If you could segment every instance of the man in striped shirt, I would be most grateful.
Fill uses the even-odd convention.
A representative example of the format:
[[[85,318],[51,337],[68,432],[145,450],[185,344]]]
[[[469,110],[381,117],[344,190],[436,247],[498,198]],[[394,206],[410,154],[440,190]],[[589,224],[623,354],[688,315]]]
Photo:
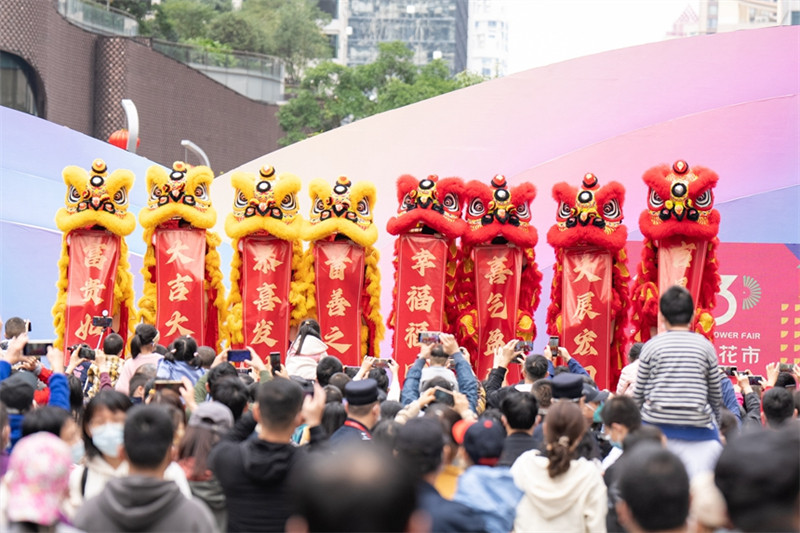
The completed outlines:
[[[722,448],[719,438],[718,425],[722,400],[720,384],[722,377],[713,345],[702,335],[692,332],[690,328],[694,314],[694,304],[690,293],[684,287],[672,286],[661,296],[659,317],[666,331],[649,340],[641,350],[634,400],[641,410],[643,423],[658,425],[668,439],[667,447],[682,459],[690,476],[713,469]]]

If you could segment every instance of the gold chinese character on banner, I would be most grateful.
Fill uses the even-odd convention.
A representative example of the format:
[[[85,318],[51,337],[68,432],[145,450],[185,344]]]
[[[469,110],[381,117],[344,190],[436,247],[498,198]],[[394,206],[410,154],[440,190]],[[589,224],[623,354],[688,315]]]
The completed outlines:
[[[331,347],[341,354],[346,353],[353,344],[341,343],[337,343],[338,340],[344,337],[344,333],[340,329],[338,326],[334,326],[331,331],[323,336],[323,339],[328,347]]]
[[[406,303],[410,311],[423,311],[430,312],[435,299],[430,293],[431,288],[428,284],[421,286],[412,286],[406,295]]]
[[[264,249],[260,249],[254,253],[255,262],[252,270],[266,274],[269,272],[275,272],[278,266],[282,265],[284,263],[277,259],[277,253],[274,247],[271,246]]]
[[[486,344],[486,350],[484,351],[484,355],[491,355],[493,356],[496,349],[504,345],[504,341],[501,329],[497,328],[490,331]]]
[[[181,336],[191,335],[195,332],[186,327],[182,326],[183,323],[188,321],[187,317],[183,316],[180,312],[175,310],[165,325],[170,328],[166,334],[166,337],[170,337],[176,333]]]
[[[585,328],[582,332],[575,336],[573,340],[576,344],[574,354],[583,356],[590,355],[598,355],[597,351],[592,344],[597,337],[596,333]]]
[[[175,278],[167,283],[170,288],[170,292],[168,297],[170,301],[188,301],[187,295],[191,290],[185,285],[193,281],[191,277],[187,275],[182,275],[178,273]]]
[[[104,268],[107,258],[104,254],[107,247],[107,245],[102,243],[93,243],[83,248],[84,258],[84,266],[87,268],[95,268],[100,269]]]
[[[178,260],[183,264],[191,263],[193,259],[183,254],[182,252],[189,249],[189,246],[185,244],[178,238],[175,242],[167,251],[170,257],[166,264],[170,264]]]
[[[592,299],[594,295],[592,291],[589,291],[578,296],[576,303],[576,310],[572,318],[581,321],[588,315],[590,319],[594,319],[600,313],[592,310]]]
[[[692,253],[696,250],[696,246],[693,242],[688,244],[682,240],[680,246],[672,250],[673,256],[673,266],[677,268],[688,269],[691,265],[693,256]]]
[[[102,334],[102,328],[94,326],[92,326],[92,318],[90,314],[86,314],[81,324],[78,328],[74,333],[76,337],[85,342],[88,336],[98,336]]]
[[[426,321],[415,323],[411,322],[405,330],[404,341],[409,349],[420,345],[419,340],[419,333],[422,331],[428,331],[429,325]]]
[[[592,272],[592,261],[590,257],[583,256],[577,260],[577,265],[572,269],[573,273],[580,274],[572,281],[575,282],[579,281],[585,278],[590,282],[594,282],[600,280],[600,277]]]
[[[276,304],[282,304],[281,299],[275,295],[276,284],[263,282],[257,289],[259,297],[253,301],[259,311],[274,311]]]
[[[326,305],[328,310],[329,316],[345,316],[346,309],[352,306],[344,297],[342,288],[338,288],[333,291],[329,300]]]
[[[503,299],[503,295],[499,293],[494,293],[490,295],[487,303],[491,318],[507,319],[507,310],[506,305]]]
[[[514,273],[506,266],[507,257],[502,257],[494,256],[491,260],[486,263],[490,271],[483,276],[488,280],[490,285],[501,284],[505,284],[508,277]]]
[[[271,348],[277,344],[277,340],[270,338],[271,331],[274,325],[273,321],[266,321],[265,319],[261,319],[256,325],[252,333],[253,336],[250,342],[252,345],[259,344],[265,344]]]
[[[429,268],[435,268],[436,264],[432,261],[436,259],[436,256],[429,251],[424,249],[422,249],[412,256],[412,261],[415,261],[411,268],[419,273],[420,277],[425,275],[425,270]]]
[[[100,279],[95,279],[89,278],[80,289],[83,294],[82,302],[85,303],[92,301],[96,306],[101,304],[104,300],[100,295],[100,292],[106,288]]]
[[[325,260],[325,265],[329,266],[329,279],[343,280],[345,271],[348,264],[353,262],[347,255],[342,255],[338,257],[334,257],[326,261]]]

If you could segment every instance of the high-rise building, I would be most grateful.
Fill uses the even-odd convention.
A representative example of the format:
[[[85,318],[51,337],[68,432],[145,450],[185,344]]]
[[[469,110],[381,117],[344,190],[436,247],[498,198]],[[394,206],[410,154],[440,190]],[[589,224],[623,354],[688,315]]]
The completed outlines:
[[[704,34],[718,33],[746,29],[751,29],[778,25],[777,19],[778,7],[782,0],[699,0],[699,33]]]
[[[348,40],[348,0],[317,0],[317,4],[320,10],[327,14],[331,17],[331,21],[323,28],[323,31],[329,38],[332,50],[332,58],[334,62],[341,64],[347,64]]]
[[[465,70],[467,61],[467,36],[468,0],[349,0],[347,48],[347,65],[358,65],[372,62],[378,55],[378,42],[403,41],[414,51],[414,64],[423,65],[434,59],[443,59],[454,73]]]
[[[506,75],[508,71],[508,21],[505,14],[505,2],[500,2],[496,0],[469,0],[469,8],[467,70],[488,77],[500,77]]]

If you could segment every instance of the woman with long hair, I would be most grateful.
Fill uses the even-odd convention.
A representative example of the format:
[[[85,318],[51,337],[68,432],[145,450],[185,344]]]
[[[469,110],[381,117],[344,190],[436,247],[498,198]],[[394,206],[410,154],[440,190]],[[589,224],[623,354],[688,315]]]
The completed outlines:
[[[139,324],[135,329],[135,333],[130,342],[130,353],[131,357],[124,362],[119,377],[115,386],[115,390],[129,397],[130,378],[135,374],[137,369],[142,366],[148,364],[158,365],[163,356],[156,352],[156,347],[159,336],[158,330],[153,326],[149,324]]]
[[[316,370],[317,365],[321,359],[327,355],[327,346],[321,338],[321,331],[319,323],[313,319],[304,319],[299,325],[296,338],[288,350],[285,363],[287,372],[291,376],[298,376],[308,380],[317,380]]]
[[[202,366],[202,362],[198,354],[198,347],[195,339],[189,336],[181,336],[174,340],[167,349],[167,352],[157,366],[156,380],[179,380],[184,377],[188,378],[193,385],[205,374],[205,370]]]
[[[553,404],[548,410],[543,429],[547,448],[546,456],[536,451],[526,452],[517,459],[511,468],[511,473],[517,486],[525,493],[518,506],[514,531],[582,532],[606,532],[607,495],[606,487],[599,469],[594,463],[583,458],[577,458],[576,450],[587,428],[586,421],[577,405],[569,401],[562,400]]]

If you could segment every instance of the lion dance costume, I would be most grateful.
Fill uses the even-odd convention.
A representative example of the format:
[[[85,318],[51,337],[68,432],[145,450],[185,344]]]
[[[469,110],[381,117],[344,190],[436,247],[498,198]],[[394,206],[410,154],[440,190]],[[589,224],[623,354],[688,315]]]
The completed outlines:
[[[199,166],[189,169],[184,162],[175,162],[171,171],[159,166],[151,166],[147,172],[148,205],[140,211],[139,218],[144,230],[144,239],[147,244],[143,267],[144,293],[139,302],[139,311],[142,321],[155,325],[160,332],[161,344],[167,345],[180,335],[191,335],[201,345],[212,346],[219,352],[221,340],[227,337],[224,326],[226,317],[224,288],[220,268],[220,258],[216,249],[221,241],[217,234],[207,231],[216,223],[216,213],[211,204],[209,189],[214,177],[209,167]]]
[[[340,176],[333,187],[323,180],[312,180],[309,190],[312,205],[309,220],[303,232],[303,239],[311,243],[304,256],[302,271],[304,275],[308,312],[309,316],[317,315],[323,339],[329,348],[328,353],[339,357],[345,365],[359,365],[364,355],[379,356],[379,344],[385,332],[380,312],[380,274],[378,268],[379,252],[373,247],[378,235],[377,229],[373,224],[373,211],[377,193],[373,184],[365,182],[353,184],[348,178]]]
[[[128,250],[125,239],[135,228],[136,222],[135,216],[128,212],[129,192],[135,179],[132,171],[119,169],[109,173],[106,163],[100,159],[95,159],[89,172],[77,166],[68,166],[62,171],[67,190],[64,207],[57,212],[55,220],[59,229],[64,232],[59,266],[58,295],[52,311],[56,336],[55,346],[59,348],[84,343],[93,348],[99,347],[107,330],[92,324],[92,318],[105,316],[113,318],[112,326],[125,340],[135,321],[133,281],[128,260]]]
[[[600,387],[613,389],[623,365],[626,340],[625,329],[629,304],[629,275],[625,250],[628,229],[622,224],[625,189],[620,183],[612,182],[600,187],[597,177],[586,173],[579,189],[562,182],[553,186],[553,196],[558,204],[557,221],[548,231],[547,241],[554,248],[556,259],[547,319],[548,334],[560,337],[560,342],[587,370]]]
[[[394,329],[393,345],[395,358],[399,363],[401,379],[407,367],[416,360],[419,349],[418,334],[422,331],[451,332],[450,323],[455,320],[455,284],[459,250],[456,241],[465,231],[467,225],[461,218],[461,201],[464,185],[461,179],[430,176],[422,180],[404,174],[397,181],[398,215],[389,220],[386,228],[390,234],[400,236],[395,242],[393,307],[388,326]]]
[[[264,360],[271,351],[285,352],[289,343],[289,330],[307,315],[305,294],[298,278],[303,256],[301,237],[303,221],[298,212],[298,196],[301,186],[300,178],[290,174],[277,175],[273,167],[267,166],[260,169],[258,176],[245,172],[236,172],[230,178],[235,190],[233,209],[226,219],[225,231],[232,240],[233,252],[231,267],[231,290],[228,302],[228,329],[232,347],[239,348],[250,345]]]
[[[496,175],[488,186],[478,181],[470,181],[465,188],[465,218],[468,226],[462,238],[462,255],[457,272],[458,316],[456,335],[460,344],[470,352],[473,366],[479,379],[483,379],[492,366],[495,349],[514,338],[529,340],[535,338],[534,312],[538,304],[541,288],[541,274],[536,266],[534,248],[538,240],[537,232],[531,224],[530,204],[537,193],[531,183],[524,183],[509,189],[504,176]],[[509,382],[519,378],[519,370],[513,367],[509,372]]]
[[[672,285],[682,285],[691,292],[695,305],[694,330],[713,340],[714,319],[711,314],[720,285],[716,252],[719,242],[718,237],[720,214],[713,207],[713,191],[719,176],[709,168],[697,167],[690,168],[685,161],[676,161],[672,167],[662,165],[651,168],[642,177],[649,189],[648,208],[640,215],[639,226],[645,239],[635,287],[632,294],[633,306],[632,320],[635,326],[634,341],[644,342],[654,335],[656,329],[660,294]]]

